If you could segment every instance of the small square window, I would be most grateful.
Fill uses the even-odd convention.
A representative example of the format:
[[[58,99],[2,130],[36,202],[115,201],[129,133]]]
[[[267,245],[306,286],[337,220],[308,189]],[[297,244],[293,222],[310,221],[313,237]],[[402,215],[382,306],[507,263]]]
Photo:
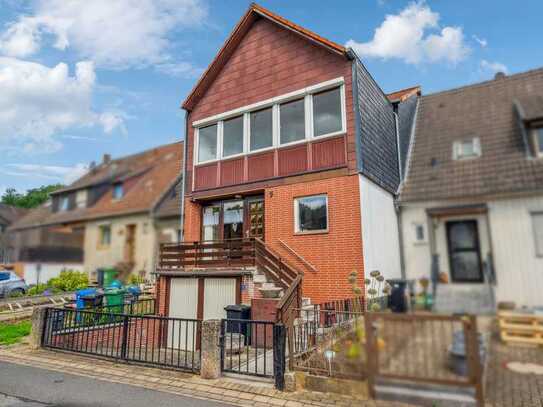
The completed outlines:
[[[317,195],[298,198],[294,199],[295,225],[295,232],[298,233],[324,232],[328,230],[328,201],[326,195]]]
[[[536,257],[543,257],[543,212],[539,212],[537,213],[532,213],[532,222],[534,234],[535,247]]]
[[[457,141],[453,143],[453,159],[457,160],[480,157],[481,153],[481,150],[479,138],[478,137],[468,140]]]
[[[415,238],[415,239],[417,243],[424,242],[426,241],[425,230],[424,225],[422,224],[414,224]]]
[[[113,199],[118,200],[120,200],[124,195],[124,190],[123,185],[122,183],[118,183],[114,185],[113,190]]]
[[[98,246],[103,248],[108,247],[110,246],[111,242],[111,226],[109,225],[100,225],[99,228],[99,239]]]
[[[216,159],[217,157],[217,124],[202,128],[198,129],[198,162],[203,162]]]

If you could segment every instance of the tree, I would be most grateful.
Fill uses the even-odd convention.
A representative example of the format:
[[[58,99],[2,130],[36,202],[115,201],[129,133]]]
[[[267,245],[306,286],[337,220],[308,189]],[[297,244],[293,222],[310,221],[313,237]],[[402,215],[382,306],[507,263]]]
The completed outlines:
[[[5,204],[21,208],[29,209],[37,207],[44,203],[49,197],[50,193],[65,186],[61,184],[54,184],[50,185],[42,186],[38,188],[30,189],[24,194],[19,193],[13,188],[8,188],[2,196],[0,201]]]

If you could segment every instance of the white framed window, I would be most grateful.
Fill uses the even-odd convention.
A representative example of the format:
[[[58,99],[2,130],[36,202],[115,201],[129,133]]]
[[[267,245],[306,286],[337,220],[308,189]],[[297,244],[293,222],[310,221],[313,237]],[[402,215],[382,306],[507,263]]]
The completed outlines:
[[[481,147],[479,137],[474,138],[465,140],[457,141],[453,142],[453,159],[458,160],[476,158],[481,156]]]
[[[107,224],[104,224],[99,226],[98,247],[99,248],[106,248],[110,246],[111,244],[111,225]]]
[[[543,257],[543,212],[534,212],[531,214],[533,230],[534,235],[535,251],[537,257]]]
[[[87,206],[87,200],[88,194],[86,189],[81,189],[83,190],[78,190],[76,193],[76,207],[79,208],[86,208]]]
[[[65,195],[60,197],[59,206],[59,211],[63,211],[62,212],[70,210],[69,209],[69,196]]]
[[[422,223],[413,223],[413,228],[414,238],[415,244],[419,244],[426,243],[427,240],[426,231],[425,225]]]
[[[539,127],[541,128],[536,128],[532,130],[534,139],[535,155],[538,157],[543,157],[543,127]]]
[[[316,233],[327,232],[329,227],[328,218],[328,198],[326,194],[317,195],[294,198],[294,221],[295,233]]]
[[[124,195],[124,191],[123,184],[121,183],[116,183],[115,185],[114,183],[113,189],[112,196],[114,200],[121,200]]]
[[[346,132],[346,116],[344,79],[341,77],[280,96],[194,122],[192,123],[195,128],[195,164],[201,164],[251,153],[308,141],[315,138],[331,137]]]

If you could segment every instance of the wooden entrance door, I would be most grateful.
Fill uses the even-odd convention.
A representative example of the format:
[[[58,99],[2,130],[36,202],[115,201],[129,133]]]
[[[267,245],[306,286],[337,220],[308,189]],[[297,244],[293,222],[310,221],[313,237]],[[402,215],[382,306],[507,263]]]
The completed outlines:
[[[256,198],[248,198],[246,208],[247,214],[245,228],[245,237],[253,237],[264,238],[264,229],[265,225],[264,220],[265,216],[264,205],[264,197],[260,197]]]
[[[126,226],[126,230],[125,251],[125,262],[130,263],[135,263],[135,249],[136,229],[136,225],[131,224]]]

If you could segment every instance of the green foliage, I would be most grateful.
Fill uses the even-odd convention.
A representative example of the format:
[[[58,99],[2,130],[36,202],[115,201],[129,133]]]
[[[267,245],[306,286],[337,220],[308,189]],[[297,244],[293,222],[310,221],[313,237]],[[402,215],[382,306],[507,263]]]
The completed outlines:
[[[75,270],[63,270],[58,277],[53,278],[49,280],[47,284],[49,288],[55,289],[63,291],[73,291],[85,288],[87,287],[89,283],[87,274],[83,272],[73,271]]]
[[[30,334],[31,328],[31,321],[22,321],[14,324],[0,323],[0,345],[7,345],[16,343],[20,341],[24,337]]]
[[[130,274],[128,282],[128,284],[133,285],[138,285],[144,283],[145,281],[143,277],[139,276],[136,274]]]
[[[50,193],[65,186],[61,184],[51,184],[53,185],[42,186],[38,188],[30,189],[24,194],[19,193],[13,188],[8,188],[1,197],[0,202],[12,206],[29,209],[37,207],[44,203],[49,197]]]
[[[28,296],[39,295],[41,294],[49,288],[47,284],[41,283],[30,288],[27,292],[27,294]]]

